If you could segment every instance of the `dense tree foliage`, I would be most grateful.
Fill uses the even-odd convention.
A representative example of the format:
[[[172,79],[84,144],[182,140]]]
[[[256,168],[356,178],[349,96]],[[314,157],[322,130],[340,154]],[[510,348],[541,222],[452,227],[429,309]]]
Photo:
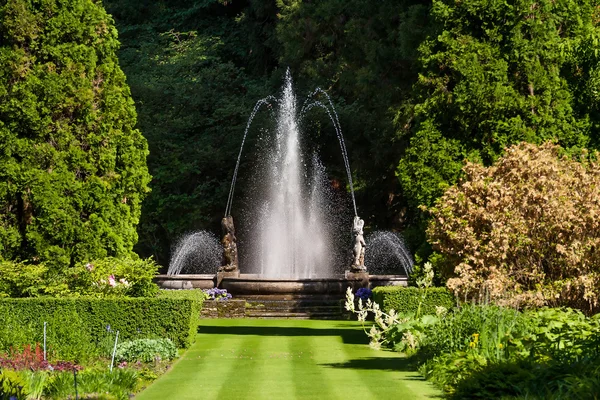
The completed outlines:
[[[147,255],[153,254],[164,265],[168,260],[170,247],[175,239],[185,231],[208,228],[216,232],[226,201],[230,181],[246,121],[255,102],[261,97],[279,92],[285,69],[290,66],[300,100],[317,86],[329,91],[338,110],[357,184],[359,211],[372,224],[401,226],[403,205],[394,173],[402,144],[394,139],[394,115],[408,95],[416,73],[413,67],[417,46],[425,34],[428,5],[419,3],[393,4],[366,1],[332,2],[210,1],[194,2],[162,0],[141,6],[133,1],[106,2],[107,9],[116,17],[123,44],[120,59],[137,103],[140,128],[150,143],[149,167],[153,176],[153,191],[145,204],[140,229],[139,251]],[[341,155],[331,122],[322,111],[314,108],[304,128],[316,145],[335,185],[346,182]],[[240,170],[245,171],[253,165],[253,149],[251,143]],[[250,144],[263,125],[260,114],[250,134]],[[243,177],[236,193],[237,205],[244,196]]]
[[[572,1],[526,0],[512,3],[496,0],[469,0],[458,2],[447,0],[434,0],[431,15],[435,31],[419,47],[420,71],[414,94],[414,105],[403,117],[406,129],[399,131],[410,143],[398,166],[398,174],[404,193],[413,209],[422,204],[431,205],[460,174],[464,159],[492,163],[506,147],[520,141],[540,143],[551,138],[566,148],[598,145],[598,118],[597,101],[599,49],[598,4],[595,0]]]
[[[379,2],[364,0],[283,1],[161,0],[150,2],[105,0],[104,5],[115,19],[122,44],[118,59],[127,75],[139,116],[139,128],[149,140],[148,166],[153,176],[152,192],[143,206],[137,251],[154,257],[165,266],[174,240],[186,231],[201,229],[218,231],[245,123],[256,100],[279,91],[285,69],[290,66],[300,98],[319,85],[330,94],[338,110],[356,185],[359,212],[370,229],[387,228],[401,229],[424,258],[428,254],[424,233],[426,221],[418,206],[431,206],[460,176],[465,159],[490,165],[501,155],[505,147],[521,141],[540,143],[551,138],[567,149],[599,147],[600,80],[598,30],[600,18],[597,0],[559,1],[524,0],[511,4],[497,0],[402,0]],[[39,44],[55,29],[54,40],[85,45],[94,37],[96,49],[117,49],[116,35],[107,18],[107,32],[74,33],[67,20],[43,26],[31,3],[13,0],[3,8],[3,31],[14,36],[10,45],[3,35],[4,54],[34,54],[36,64],[6,62],[5,85],[14,85],[31,64],[36,72],[50,59],[57,67],[55,74],[66,77],[67,70],[83,82],[59,83],[60,93],[78,92],[68,98],[89,101],[88,79],[54,61],[68,55],[55,51],[45,54]],[[335,187],[344,188],[345,176],[339,148],[328,117],[315,107],[303,127],[320,154]],[[6,214],[2,242],[8,257],[30,257],[38,232],[26,240],[24,218]],[[41,94],[30,91],[44,101],[52,122],[43,122],[70,131],[93,129],[92,112],[58,113],[48,90]],[[96,57],[81,57],[73,61],[92,69],[111,61],[115,72],[99,84],[116,85],[123,77],[108,50],[97,50]],[[64,9],[71,13],[88,4],[78,23],[82,26],[99,19],[100,6],[77,1],[68,6],[48,1],[35,6],[39,9]],[[253,167],[257,154],[253,141],[269,120],[260,114],[254,125],[241,167],[242,175]],[[110,112],[110,121],[124,121],[123,136],[139,134],[120,113],[133,113],[124,88],[125,101],[106,103],[120,108]],[[30,187],[22,180],[14,190],[14,207],[21,207],[27,220]],[[129,210],[132,221],[137,217],[140,197],[123,195],[127,202],[117,206]],[[130,228],[118,234],[129,239],[112,246],[108,254],[116,254],[136,240]],[[234,215],[249,189],[243,175],[235,196]],[[104,170],[87,171],[81,181],[104,176]],[[125,187],[134,191],[145,187],[145,177]],[[70,239],[76,228],[52,230]],[[115,239],[117,234],[94,235],[102,243]],[[35,139],[47,146],[50,132]],[[95,212],[86,209],[81,215],[83,221]],[[109,116],[104,116],[100,129],[107,129]],[[78,196],[63,196],[55,200],[65,202]],[[64,125],[64,119],[73,118],[77,124]],[[10,113],[2,111],[4,128]],[[49,252],[73,252],[47,247]],[[10,128],[11,135],[22,135],[19,130]],[[129,224],[128,218],[117,218],[119,223]],[[3,110],[16,106],[4,101]],[[129,179],[115,170],[118,179]],[[79,161],[68,160],[70,168]]]
[[[143,255],[153,255],[163,265],[168,264],[170,248],[178,237],[188,231],[203,229],[219,232],[219,224],[224,212],[231,178],[248,115],[256,101],[275,90],[269,83],[270,70],[275,65],[265,44],[270,39],[262,33],[264,26],[255,27],[256,20],[269,21],[269,9],[233,4],[226,5],[216,1],[193,2],[179,1],[158,1],[140,5],[138,1],[124,1],[106,2],[107,9],[117,18],[123,44],[119,58],[128,78],[139,114],[139,125],[149,143],[150,153],[148,164],[153,177],[152,191],[143,208],[138,249]],[[250,160],[245,157],[242,172]]]
[[[144,207],[139,250],[166,264],[172,241],[184,231],[207,228],[217,231],[244,125],[255,100],[278,91],[284,69],[290,66],[301,97],[318,85],[329,92],[339,112],[356,184],[359,213],[365,217],[370,228],[404,228],[415,250],[424,240],[425,222],[418,205],[431,205],[459,176],[465,159],[489,164],[498,157],[506,146],[524,140],[538,143],[551,138],[568,148],[598,146],[598,14],[596,0],[504,3],[496,0],[438,1],[405,0],[377,2],[363,0],[289,1],[206,1],[163,0],[141,5],[131,0],[105,3],[116,18],[124,45],[120,56],[140,112],[140,127],[150,142],[149,168],[155,177],[152,194]],[[312,135],[332,179],[345,183],[340,153],[327,116],[315,109],[304,128]],[[242,171],[253,165],[251,150],[243,160]],[[238,199],[244,196],[244,186],[239,186]]]
[[[523,143],[512,147],[494,165],[487,168],[478,163],[469,163],[464,167],[465,177],[459,184],[448,189],[430,210],[433,216],[427,231],[430,240],[437,250],[445,256],[446,272],[450,277],[447,284],[461,299],[468,300],[482,295],[497,302],[513,306],[534,305],[553,305],[578,307],[590,310],[598,307],[600,295],[600,219],[600,165],[583,152],[579,160],[562,155],[560,147],[549,143],[539,146]]]
[[[130,254],[137,239],[136,227],[150,177],[146,165],[147,145],[139,130],[135,129],[136,113],[124,75],[119,67],[116,55],[119,45],[113,21],[99,3],[91,0],[9,0],[0,3],[0,253],[6,259],[27,260],[61,268],[90,257],[120,256]]]

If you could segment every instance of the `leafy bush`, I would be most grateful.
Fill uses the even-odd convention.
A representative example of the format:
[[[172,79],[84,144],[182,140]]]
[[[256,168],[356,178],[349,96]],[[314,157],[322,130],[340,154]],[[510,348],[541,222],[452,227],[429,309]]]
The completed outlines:
[[[68,271],[69,280],[72,292],[80,294],[103,297],[110,296],[153,297],[158,293],[158,286],[153,282],[153,278],[157,274],[158,266],[152,259],[118,258],[107,257],[82,264]]]
[[[585,358],[574,363],[540,362],[529,359],[520,359],[488,364],[463,377],[452,390],[451,399],[483,399],[510,398],[543,399],[547,400],[594,399],[600,391],[600,358]]]
[[[416,349],[415,359],[421,364],[419,371],[427,378],[458,398],[500,398],[504,396],[529,396],[535,398],[588,398],[600,384],[600,379],[589,379],[588,375],[600,370],[595,363],[600,360],[600,315],[588,319],[581,312],[570,309],[554,309],[548,308],[523,312],[496,306],[471,306],[467,305],[446,314],[435,323],[423,326],[420,332],[420,345]],[[551,381],[558,382],[551,391],[542,383]]]
[[[171,360],[177,357],[177,348],[170,339],[138,339],[136,340],[123,342],[118,344],[115,358],[120,361],[135,362],[135,361],[150,362],[157,360]]]
[[[24,400],[28,398],[28,393],[25,388],[25,382],[20,378],[16,372],[12,371],[4,370],[0,370],[0,400]]]
[[[198,312],[193,312],[189,324],[189,338],[195,338],[197,331],[197,327],[200,321],[200,316],[203,305],[207,297],[203,290],[197,289],[193,289],[189,290],[160,290],[158,293],[158,298],[177,300],[185,299],[192,301],[195,305],[194,309]],[[175,340],[175,344],[179,347],[184,347],[180,345]]]
[[[469,163],[464,167],[465,179],[459,184],[450,188],[430,211],[433,217],[428,229],[429,240],[444,257],[449,267],[447,286],[463,300],[485,295],[500,304],[511,305],[567,305],[590,310],[599,305],[600,287],[600,219],[600,164],[583,156],[578,160],[562,155],[560,147],[549,143],[539,146],[524,143],[507,149],[506,154],[493,166],[486,168],[479,164]]]
[[[436,315],[436,307],[444,307],[448,309],[452,308],[456,304],[454,296],[445,288],[434,288],[401,287],[387,286],[385,287],[377,287],[373,289],[373,300],[378,303],[384,312],[388,312],[392,309],[401,314],[416,314],[418,309],[421,304],[420,315],[430,314]]]
[[[79,395],[83,398],[94,398],[100,394],[109,395],[103,398],[125,400],[130,398],[130,395],[136,390],[138,383],[138,373],[134,370],[117,368],[112,371],[89,369],[91,370],[85,370],[77,374],[78,389]],[[72,372],[53,373],[49,378],[43,391],[44,398],[60,400],[65,399],[74,398],[74,377]]]
[[[73,296],[118,297],[126,296],[137,297],[154,297],[158,291],[158,286],[152,281],[158,270],[158,266],[152,259],[120,258],[114,258],[110,257],[91,261],[63,271],[58,272],[50,270],[43,264],[32,264],[0,260],[0,297],[32,297],[47,296],[64,297]]]
[[[0,341],[3,347],[0,351],[7,351],[12,347],[18,347],[28,344],[33,345],[43,342],[43,322],[48,321],[48,346],[59,358],[73,360],[84,359],[94,353],[98,353],[102,341],[106,336],[108,326],[113,331],[119,330],[119,337],[123,340],[152,337],[162,337],[171,339],[177,347],[188,347],[195,339],[200,309],[200,302],[189,299],[147,298],[122,298],[118,299],[74,298],[61,299],[47,298],[32,298],[28,299],[0,299],[0,315],[19,315],[10,320],[10,330],[0,328]],[[21,333],[13,333],[14,329]]]
[[[55,274],[50,273],[44,264],[30,264],[18,262],[8,261],[0,259],[0,298],[7,297],[35,297],[45,295],[63,295],[69,292],[68,287],[64,279],[56,279]]]
[[[209,298],[205,291],[200,289],[180,290],[170,290],[162,289],[158,291],[157,298],[182,299],[189,299],[197,302],[200,308],[202,307],[204,301]]]

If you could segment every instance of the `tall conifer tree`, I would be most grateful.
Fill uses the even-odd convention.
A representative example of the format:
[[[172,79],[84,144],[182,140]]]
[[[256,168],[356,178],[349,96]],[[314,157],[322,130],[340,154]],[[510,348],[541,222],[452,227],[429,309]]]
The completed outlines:
[[[149,175],[146,164],[147,142],[136,128],[136,114],[125,76],[119,67],[116,54],[119,44],[112,18],[105,12],[100,1],[88,0],[5,0],[0,2],[0,257],[46,263],[61,268],[90,257],[117,256],[129,254],[137,240],[136,226],[139,220],[141,202],[148,190]]]

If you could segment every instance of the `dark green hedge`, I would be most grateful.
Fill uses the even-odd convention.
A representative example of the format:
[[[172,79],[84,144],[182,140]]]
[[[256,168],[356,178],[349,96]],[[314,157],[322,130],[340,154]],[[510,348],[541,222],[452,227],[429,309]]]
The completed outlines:
[[[384,312],[389,312],[390,308],[400,313],[416,313],[425,289],[421,289],[416,287],[398,287],[389,286],[385,287],[378,287],[373,290],[373,300],[378,303]],[[435,314],[435,306],[443,306],[449,309],[456,305],[454,296],[445,288],[429,288],[421,306],[421,315],[430,314]]]
[[[190,346],[195,338],[202,302],[194,299],[152,298],[117,298],[113,299],[83,298],[25,298],[21,299],[0,299],[0,315],[14,317],[11,324],[19,324],[22,331],[35,336],[22,338],[31,343],[40,342],[43,323],[45,321],[62,321],[64,326],[49,327],[48,329],[75,330],[81,333],[80,337],[95,339],[103,337],[109,325],[112,331],[119,331],[120,340],[152,337],[169,338],[180,348]],[[19,325],[13,328],[19,329]]]

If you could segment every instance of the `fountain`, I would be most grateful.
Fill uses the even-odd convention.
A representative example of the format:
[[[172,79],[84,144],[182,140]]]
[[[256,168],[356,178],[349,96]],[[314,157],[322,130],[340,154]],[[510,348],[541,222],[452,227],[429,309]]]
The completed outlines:
[[[392,274],[397,274],[400,267],[405,275],[412,273],[414,262],[413,258],[407,248],[401,235],[397,233],[386,231],[378,231],[371,233],[366,239],[368,251],[365,257],[365,263],[370,266],[371,273],[379,275]]]
[[[288,69],[281,97],[269,96],[257,102],[248,120],[237,159],[222,223],[223,231],[223,257],[219,267],[214,269],[216,285],[223,287],[236,294],[289,293],[343,293],[349,281],[362,285],[368,285],[369,249],[363,235],[364,221],[358,216],[349,161],[338,117],[332,102],[325,91],[318,89],[311,93],[298,112],[296,97],[292,89],[291,75]],[[330,119],[339,143],[348,181],[348,185],[354,213],[354,222],[345,226],[336,226],[332,217],[328,184],[324,168],[315,153],[310,159],[302,154],[301,132],[300,124],[310,110],[315,108],[324,110]],[[235,188],[245,143],[252,123],[256,115],[263,107],[276,112],[276,127],[272,141],[272,151],[263,158],[264,166],[255,169],[262,172],[263,190],[253,190],[252,209],[248,214],[254,219],[249,232],[240,232],[250,238],[245,242],[253,244],[242,250],[245,255],[238,264],[238,242],[233,223],[232,212]],[[413,265],[403,268],[403,275],[385,275],[372,280],[379,285],[406,285],[406,275]],[[160,285],[172,279],[186,280],[179,269],[173,264],[169,269],[169,276],[158,276]],[[336,256],[335,235],[344,234],[347,239],[347,251],[341,252],[347,256]],[[190,284],[195,287],[205,287],[209,285],[206,279],[190,279]],[[316,99],[319,94],[326,98],[325,102]],[[347,273],[339,273],[340,264]]]
[[[189,289],[195,287],[190,281],[203,282],[202,288],[209,288],[213,286],[212,282],[215,272],[221,263],[221,255],[223,248],[216,236],[212,233],[205,231],[199,231],[184,235],[177,243],[173,249],[168,271],[166,277],[168,278],[160,281],[163,288],[176,289]]]

